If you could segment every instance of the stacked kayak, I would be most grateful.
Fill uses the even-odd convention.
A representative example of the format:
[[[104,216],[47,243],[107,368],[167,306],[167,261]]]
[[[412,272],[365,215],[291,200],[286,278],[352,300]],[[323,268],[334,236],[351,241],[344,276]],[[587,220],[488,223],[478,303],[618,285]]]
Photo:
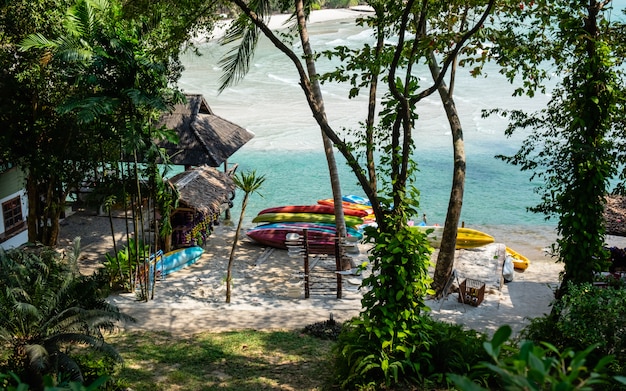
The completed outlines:
[[[295,233],[302,236],[306,228],[309,244],[316,246],[326,246],[330,250],[334,251],[336,232],[336,228],[334,224],[319,224],[303,222],[279,223],[264,224],[251,229],[247,231],[247,236],[259,243],[272,247],[286,249],[286,239],[288,234]],[[354,228],[348,228],[348,236],[360,241],[362,234]]]
[[[288,234],[294,233],[302,235],[305,229],[307,230],[309,244],[323,251],[334,252],[335,238],[337,236],[334,209],[334,204],[331,200],[321,200],[312,205],[291,205],[272,207],[264,209],[251,221],[261,224],[247,231],[246,235],[258,243],[277,248],[287,249],[285,242]],[[358,228],[364,224],[364,219],[371,217],[371,207],[366,205],[353,202],[344,201],[344,217],[348,238],[356,242],[364,236]],[[346,196],[356,199],[362,200],[362,197],[354,196]]]
[[[266,213],[257,215],[252,221],[256,223],[295,222],[331,223],[335,225],[335,215],[331,214],[306,212],[279,212],[277,213]],[[363,219],[359,217],[346,215],[344,218],[347,226],[355,227],[363,224]]]
[[[363,197],[352,195],[342,197],[342,205],[344,212],[344,214],[353,213],[356,211],[364,212],[367,214],[361,218],[363,218],[362,225],[368,225],[375,224],[375,218],[371,204],[368,200]],[[318,204],[322,205],[326,205],[330,206],[334,208],[334,201],[331,197],[331,199],[324,199],[318,200]]]

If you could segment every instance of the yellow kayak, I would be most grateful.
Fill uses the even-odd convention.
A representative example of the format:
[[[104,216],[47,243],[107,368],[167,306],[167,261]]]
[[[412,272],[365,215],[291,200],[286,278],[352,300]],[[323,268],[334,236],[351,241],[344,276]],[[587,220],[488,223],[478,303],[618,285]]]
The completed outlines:
[[[508,247],[506,247],[506,251],[507,255],[510,255],[513,259],[514,268],[516,269],[525,270],[527,269],[530,263],[529,259],[526,257],[520,254]]]
[[[456,248],[472,248],[481,247],[495,242],[494,237],[480,231],[468,228],[458,228],[457,233]],[[427,237],[431,246],[436,248],[440,247],[444,228],[443,226],[416,226],[414,227],[424,232],[428,230],[432,230]]]

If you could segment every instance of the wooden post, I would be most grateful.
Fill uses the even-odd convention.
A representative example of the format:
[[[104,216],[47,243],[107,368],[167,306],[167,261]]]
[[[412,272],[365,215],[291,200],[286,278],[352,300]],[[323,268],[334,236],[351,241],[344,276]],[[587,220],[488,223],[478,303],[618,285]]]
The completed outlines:
[[[309,282],[309,261],[308,254],[309,256],[308,243],[308,229],[304,229],[303,232],[304,260],[304,288],[305,290],[304,295],[305,299],[308,299],[310,295]]]
[[[340,244],[340,237],[335,237],[335,251],[336,267],[336,271],[342,271],[342,261],[340,258],[342,253],[339,248]],[[341,273],[336,273],[337,289],[337,298],[340,299],[342,298],[342,277]]]

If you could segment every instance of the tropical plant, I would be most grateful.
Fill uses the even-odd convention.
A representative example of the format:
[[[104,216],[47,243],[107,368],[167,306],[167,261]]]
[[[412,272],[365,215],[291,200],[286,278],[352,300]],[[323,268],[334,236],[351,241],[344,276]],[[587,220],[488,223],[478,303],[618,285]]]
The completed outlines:
[[[0,141],[3,158],[28,174],[25,185],[28,199],[28,241],[56,245],[59,229],[58,223],[70,189],[77,188],[82,178],[95,167],[91,159],[95,152],[97,145],[93,143],[91,129],[84,129],[81,133],[72,115],[59,113],[56,109],[72,89],[67,83],[62,69],[49,66],[49,57],[34,51],[24,52],[20,44],[25,37],[36,32],[44,35],[53,34],[60,30],[69,2],[64,0],[47,0],[35,2],[24,0],[5,2],[0,9],[0,24],[2,32],[0,39],[0,62],[2,70],[0,74],[0,84],[4,93],[0,97],[0,119],[3,129]]]
[[[252,171],[247,173],[238,173],[233,176],[233,180],[236,186],[244,192],[244,194],[239,221],[236,229],[230,254],[227,268],[226,287],[226,303],[230,303],[231,297],[231,291],[232,269],[236,249],[239,238],[240,231],[243,223],[245,212],[250,194],[254,193],[258,193],[262,185],[265,181],[265,175],[256,175],[256,171]]]
[[[2,367],[19,375],[34,387],[41,387],[44,375],[48,374],[56,378],[60,377],[72,381],[82,381],[81,369],[71,357],[73,346],[85,346],[112,357],[119,357],[114,349],[104,341],[103,332],[113,330],[115,322],[133,320],[105,301],[106,281],[100,274],[89,276],[75,276],[70,268],[53,249],[39,246],[0,252],[0,280],[4,281],[0,295],[0,311],[4,314],[0,320],[0,345],[11,352],[8,361]]]
[[[612,1],[563,1],[541,1],[512,2],[500,9],[501,22],[486,31],[496,44],[490,52],[502,68],[502,72],[512,81],[520,76],[523,83],[515,90],[515,94],[533,96],[538,92],[545,92],[551,75],[559,75],[547,107],[534,113],[528,113],[521,110],[494,110],[510,118],[507,136],[518,130],[525,130],[528,135],[517,153],[511,156],[499,156],[503,160],[532,173],[531,180],[537,180],[541,203],[530,209],[557,220],[557,239],[552,251],[564,265],[563,281],[556,296],[564,295],[568,280],[578,284],[592,281],[594,272],[602,271],[602,263],[607,257],[605,246],[605,227],[603,215],[606,194],[610,192],[612,182],[623,188],[618,181],[626,179],[624,133],[626,118],[624,107],[624,24],[613,10]]]
[[[593,364],[601,360],[603,356],[612,355],[617,359],[608,366],[609,371],[614,374],[623,373],[626,361],[626,290],[600,287],[589,284],[574,284],[570,282],[568,288],[568,294],[553,304],[555,308],[553,312],[559,316],[550,315],[534,319],[522,332],[522,337],[536,342],[541,341],[548,341],[559,349],[571,348],[578,351],[584,350],[591,345],[597,346],[588,356],[588,361]]]
[[[59,382],[49,376],[44,376],[42,391],[92,391],[104,389],[100,387],[107,381],[107,377],[105,376],[99,378],[87,386],[78,382]],[[30,389],[28,384],[23,382],[15,373],[11,372],[7,374],[0,373],[0,385],[4,391],[27,391]]]
[[[145,199],[157,197],[156,186],[160,185],[163,196],[162,178],[155,162],[163,156],[153,142],[164,137],[174,141],[171,131],[155,129],[152,123],[157,115],[168,110],[173,104],[182,101],[182,95],[170,86],[176,73],[167,57],[153,47],[148,39],[150,32],[157,28],[158,19],[147,21],[125,20],[116,4],[107,0],[79,0],[68,11],[63,33],[50,38],[37,34],[32,34],[22,41],[23,50],[43,50],[50,58],[50,66],[57,69],[63,65],[67,66],[63,73],[74,88],[57,111],[74,116],[81,129],[97,129],[95,139],[109,146],[101,156],[111,169],[103,168],[100,177],[122,176],[110,182],[130,183],[121,198],[125,201],[129,197],[132,228],[127,229],[127,242],[132,229],[133,236],[146,242],[144,230],[146,226]],[[142,185],[144,173],[139,164],[148,163],[146,176],[150,179],[147,192]],[[138,265],[144,258],[140,258],[141,250],[137,247],[130,254],[138,257],[133,261]],[[160,204],[168,207],[173,203],[160,198]],[[118,165],[120,160],[128,163],[125,170]],[[156,252],[156,239],[150,252]],[[146,300],[152,297],[143,294]],[[128,213],[127,204],[123,210]]]
[[[483,342],[487,340],[487,336],[474,330],[465,330],[463,326],[435,320],[427,314],[420,315],[422,334],[419,338],[404,341],[409,356],[406,360],[410,365],[400,363],[400,371],[397,388],[405,386],[410,389],[447,389],[452,386],[447,378],[448,372],[469,377],[477,382],[485,384],[494,376],[486,370],[478,370],[475,366],[489,358],[483,347]],[[369,384],[373,389],[384,388],[385,375],[380,364],[372,361],[370,369],[365,366],[366,362],[374,360],[376,356],[367,357],[365,353],[371,353],[375,347],[366,347],[370,344],[375,344],[376,337],[374,332],[366,338],[357,320],[348,323],[338,338],[338,342],[333,349],[335,360],[335,377],[340,380],[343,389],[358,389]],[[388,354],[390,359],[400,360],[404,353]],[[396,362],[388,368],[399,367]]]
[[[485,342],[484,347],[493,361],[480,364],[481,367],[487,368],[497,375],[503,388],[510,391],[535,390],[595,390],[610,383],[611,379],[604,374],[607,364],[612,361],[614,357],[606,356],[590,368],[587,364],[587,357],[595,348],[594,344],[581,352],[568,348],[562,351],[549,343],[544,342],[538,345],[530,341],[523,342],[519,348],[512,347],[505,345],[512,332],[510,326],[502,326],[494,335],[491,341]],[[481,387],[467,378],[451,373],[450,378],[461,390],[470,391],[486,391],[486,388]],[[613,379],[616,383],[626,384],[625,379],[620,377]]]

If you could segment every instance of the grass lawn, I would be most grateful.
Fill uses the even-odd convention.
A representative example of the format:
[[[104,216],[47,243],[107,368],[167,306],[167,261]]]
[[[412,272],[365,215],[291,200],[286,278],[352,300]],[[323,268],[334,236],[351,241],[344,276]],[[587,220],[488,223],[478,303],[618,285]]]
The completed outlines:
[[[123,383],[134,391],[151,390],[239,390],[321,390],[331,388],[332,364],[330,353],[334,342],[309,336],[298,331],[261,332],[251,331],[216,333],[202,333],[187,337],[175,337],[167,333],[157,332],[129,332],[111,335],[107,339],[120,353],[126,362],[115,377],[124,379]]]

